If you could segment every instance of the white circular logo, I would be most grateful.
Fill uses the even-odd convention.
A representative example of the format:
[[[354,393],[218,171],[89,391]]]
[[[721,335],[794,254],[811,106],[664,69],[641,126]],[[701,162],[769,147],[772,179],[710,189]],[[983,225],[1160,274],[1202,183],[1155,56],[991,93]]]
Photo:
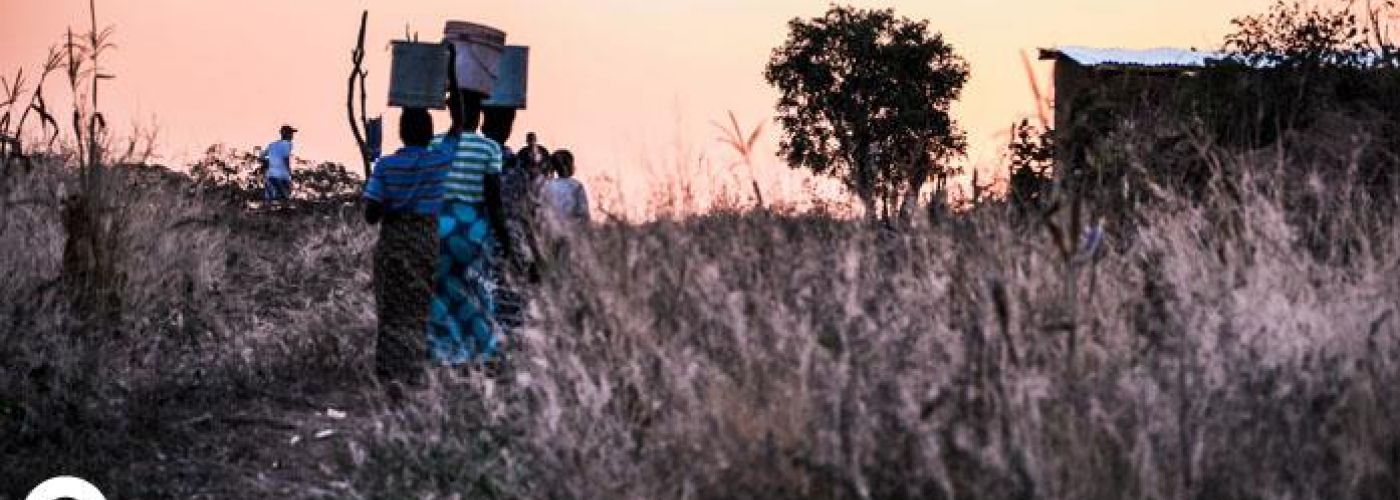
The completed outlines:
[[[60,476],[46,480],[36,487],[26,496],[26,500],[62,500],[66,499],[77,500],[106,500],[105,496],[92,484],[80,478],[69,476]]]

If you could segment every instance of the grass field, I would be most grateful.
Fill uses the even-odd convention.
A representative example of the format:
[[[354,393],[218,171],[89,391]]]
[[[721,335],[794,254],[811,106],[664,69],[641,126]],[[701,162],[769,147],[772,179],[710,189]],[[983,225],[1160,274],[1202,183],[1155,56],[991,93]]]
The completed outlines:
[[[495,380],[467,370],[435,370],[430,386],[391,408],[368,374],[374,327],[369,258],[375,237],[352,206],[282,213],[248,212],[205,199],[177,177],[127,172],[109,220],[120,221],[121,316],[101,328],[77,322],[59,283],[65,235],[58,216],[69,171],[57,164],[7,176],[0,238],[0,498],[18,498],[41,479],[62,473],[90,478],[113,498],[1392,498],[1400,493],[1400,277],[1400,229],[1387,209],[1345,187],[1344,175],[1286,183],[1269,159],[1219,152],[1223,187],[1192,201],[1161,191],[1152,204],[1111,221],[1102,251],[1066,261],[1041,220],[992,201],[950,218],[888,227],[812,213],[722,211],[700,216],[599,224],[537,287],[525,327],[510,338],[507,370]]]

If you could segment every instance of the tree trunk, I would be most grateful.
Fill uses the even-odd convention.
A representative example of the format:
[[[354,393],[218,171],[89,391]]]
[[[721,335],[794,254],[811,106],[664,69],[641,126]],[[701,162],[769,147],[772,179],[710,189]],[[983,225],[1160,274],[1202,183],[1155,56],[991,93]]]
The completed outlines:
[[[878,202],[875,195],[875,166],[869,145],[861,144],[857,149],[856,168],[854,174],[855,178],[853,183],[857,194],[865,210],[866,218],[872,221],[878,220],[880,216]]]
[[[866,218],[873,221],[879,219],[879,207],[874,195],[868,190],[858,189],[857,195],[859,197],[866,215]]]
[[[914,174],[910,176],[910,183],[906,188],[900,210],[901,219],[908,222],[918,207],[919,194],[926,183],[932,166],[926,165],[920,166],[916,165]]]
[[[918,208],[919,204],[919,193],[924,183],[920,182],[909,186],[904,194],[899,213],[902,220],[908,222]]]

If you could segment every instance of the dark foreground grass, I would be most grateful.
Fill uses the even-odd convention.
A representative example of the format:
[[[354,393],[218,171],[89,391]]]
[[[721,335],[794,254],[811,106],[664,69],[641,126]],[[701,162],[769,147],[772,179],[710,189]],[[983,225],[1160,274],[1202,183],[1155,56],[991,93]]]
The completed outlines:
[[[885,228],[813,214],[729,213],[640,224],[605,223],[569,248],[569,260],[551,267],[533,297],[526,326],[510,339],[508,369],[495,380],[469,371],[441,371],[403,407],[388,408],[367,374],[374,320],[368,273],[373,234],[353,213],[247,214],[202,201],[178,183],[147,183],[129,192],[121,264],[125,310],[119,323],[99,329],[73,323],[57,285],[63,234],[52,189],[65,176],[55,168],[11,179],[0,231],[0,356],[1,496],[17,497],[43,477],[64,473],[87,476],[117,498],[1224,498],[1396,498],[1400,493],[1400,272],[1400,227],[1365,197],[1340,196],[1335,183],[1303,204],[1257,159],[1230,157],[1230,188],[1191,202],[1158,192],[1156,203],[1111,225],[1107,246],[1097,258],[1066,262],[1039,221],[991,204],[949,220]],[[1334,238],[1345,251],[1321,251],[1316,234]]]

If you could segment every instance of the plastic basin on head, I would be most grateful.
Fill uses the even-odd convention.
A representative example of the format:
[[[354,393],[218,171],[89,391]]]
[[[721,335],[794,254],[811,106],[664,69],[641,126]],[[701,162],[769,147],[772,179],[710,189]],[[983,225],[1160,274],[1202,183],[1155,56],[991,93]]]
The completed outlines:
[[[499,66],[505,46],[506,33],[489,26],[462,21],[448,21],[444,31],[444,40],[453,44],[456,52],[455,64],[458,80],[458,86],[462,89],[475,91],[491,96],[499,74]]]

